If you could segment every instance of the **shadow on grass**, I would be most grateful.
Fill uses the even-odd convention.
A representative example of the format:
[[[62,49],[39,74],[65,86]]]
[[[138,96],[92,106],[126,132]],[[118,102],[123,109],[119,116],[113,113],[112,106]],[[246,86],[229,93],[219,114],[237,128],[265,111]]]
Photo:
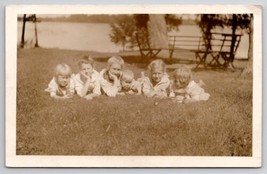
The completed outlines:
[[[140,68],[146,68],[149,63],[153,60],[155,59],[143,58],[140,56],[122,56],[123,59],[126,64],[131,64],[136,66]],[[95,61],[104,63],[107,62],[110,57],[102,57],[98,58],[94,58]]]
[[[224,68],[216,66],[207,66],[206,68],[202,65],[200,65],[197,69],[195,60],[189,57],[176,57],[171,59],[169,58],[165,58],[157,57],[153,58],[147,57],[142,57],[138,55],[122,55],[122,57],[124,60],[126,64],[130,64],[139,67],[137,68],[141,68],[146,69],[148,64],[152,61],[158,59],[159,59],[163,60],[166,64],[169,71],[176,69],[180,64],[186,65],[191,68],[194,72],[211,71],[223,72],[230,71],[234,72],[238,71],[242,71],[243,68],[237,67],[234,69]],[[103,63],[107,62],[110,57],[105,57],[101,56],[101,57],[94,58],[95,61]]]
[[[143,64],[147,65],[152,61],[158,59],[162,59],[167,65],[178,64],[193,64],[196,63],[192,60],[185,59],[185,58],[182,59],[178,58],[180,59],[175,58],[173,59],[157,57],[153,58],[147,57],[135,56],[129,55],[131,56],[122,56],[122,57],[125,62],[125,63],[132,64]],[[97,57],[99,58],[94,58],[95,61],[100,62],[107,62],[110,57]]]

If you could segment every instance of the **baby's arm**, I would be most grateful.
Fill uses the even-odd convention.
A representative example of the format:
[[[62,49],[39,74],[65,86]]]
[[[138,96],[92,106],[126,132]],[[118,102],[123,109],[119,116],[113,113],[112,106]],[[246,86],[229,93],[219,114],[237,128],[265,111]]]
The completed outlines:
[[[102,95],[101,94],[101,88],[100,83],[100,79],[98,76],[98,80],[97,78],[94,84],[95,85],[93,91],[93,92],[95,95],[96,96]]]
[[[100,80],[99,78],[92,84],[90,84],[87,90],[87,91],[89,90],[93,90],[93,92],[85,96],[86,99],[89,100],[90,100],[97,96],[101,95],[100,84]]]
[[[142,94],[142,85],[141,84],[137,86],[137,93],[135,94],[140,95]]]
[[[123,92],[118,92],[117,95],[125,95],[125,93]]]
[[[146,79],[143,84],[143,91],[144,95],[148,97],[152,97],[156,96],[159,92],[158,89],[154,89],[151,85],[148,79]]]
[[[153,89],[148,90],[144,89],[146,90],[143,89],[143,94],[144,92],[145,96],[150,97],[154,97],[158,92],[157,91]]]
[[[81,88],[79,93],[78,94],[82,97],[86,97],[86,95],[90,86],[91,77],[90,79],[90,77],[85,75],[85,74],[80,73],[80,76],[83,76],[83,78],[86,78],[86,82],[85,83]]]
[[[145,96],[150,97],[154,96],[153,95],[153,91],[149,81],[147,78],[144,78],[143,81],[143,86],[142,90]]]
[[[101,87],[106,94],[106,95],[111,97],[115,97],[119,90],[120,84],[120,82],[117,77],[114,77],[114,81],[112,85],[109,84],[106,80],[102,78],[101,81]]]
[[[62,99],[71,98],[72,96],[71,94],[67,94],[62,96],[57,95],[58,86],[54,79],[55,78],[53,78],[48,85],[48,89],[47,87],[46,91],[49,92],[51,97],[57,99]]]
[[[131,90],[134,94],[138,95],[141,95],[142,91],[142,83],[139,81],[134,81],[132,87],[131,86],[132,90]]]
[[[159,86],[154,87],[154,96],[157,97],[167,97],[167,95],[169,88],[170,84],[169,81],[165,81],[167,82],[163,82],[158,85]]]
[[[133,90],[130,90],[126,92],[126,94],[131,95],[135,94]]]
[[[57,92],[51,91],[50,94],[51,97],[55,99],[67,99],[72,97],[74,95],[70,93],[63,96],[60,96],[55,93]]]
[[[195,102],[200,101],[200,96],[204,91],[205,90],[197,85],[194,86],[188,90],[188,97],[186,97],[184,101],[185,105],[187,103],[191,103]]]
[[[182,89],[173,90],[175,91],[173,92],[177,95],[185,95],[186,94],[186,90],[182,88]]]

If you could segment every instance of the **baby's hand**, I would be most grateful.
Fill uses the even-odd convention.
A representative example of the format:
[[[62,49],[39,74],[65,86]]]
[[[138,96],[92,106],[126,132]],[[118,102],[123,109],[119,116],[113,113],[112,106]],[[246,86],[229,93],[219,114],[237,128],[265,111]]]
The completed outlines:
[[[121,71],[119,74],[119,77],[116,77],[120,79],[123,73]]]
[[[92,91],[94,89],[94,85],[93,84],[89,84],[88,89],[88,91]]]
[[[116,94],[121,95],[125,95],[125,93],[123,92],[119,92]]]
[[[131,90],[130,90],[125,93],[129,95],[131,95],[135,93]]]
[[[169,97],[173,98],[174,96],[175,98],[175,93],[173,92],[172,91],[169,95]]]
[[[170,99],[174,102],[181,103],[183,103],[184,99],[184,97],[182,96],[177,96],[173,98]]]
[[[89,95],[88,95],[84,97],[86,98],[84,99],[91,100],[93,99],[93,96]]]
[[[65,95],[64,98],[69,99],[67,98],[72,98],[73,96],[73,94],[71,93],[69,93]]]
[[[82,81],[86,82],[90,82],[90,76],[88,76],[85,74],[81,72],[80,71],[81,79]]]
[[[118,80],[117,76],[111,73],[109,73],[109,75],[110,79],[115,81]]]

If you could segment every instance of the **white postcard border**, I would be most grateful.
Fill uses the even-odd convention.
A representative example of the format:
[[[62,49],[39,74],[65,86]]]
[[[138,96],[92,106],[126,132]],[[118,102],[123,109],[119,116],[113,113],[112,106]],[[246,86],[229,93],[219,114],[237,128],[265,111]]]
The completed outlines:
[[[260,167],[262,162],[262,10],[260,6],[230,5],[120,5],[31,5],[11,5],[6,7],[6,97],[6,166],[11,167]],[[187,156],[50,156],[16,155],[16,98],[17,48],[17,15],[25,13],[32,14],[85,14],[89,13],[94,14],[119,14],[142,13],[153,13],[157,14],[166,13],[191,14],[218,13],[216,14],[239,13],[254,13],[254,20],[253,71],[253,150],[252,157],[209,157]]]

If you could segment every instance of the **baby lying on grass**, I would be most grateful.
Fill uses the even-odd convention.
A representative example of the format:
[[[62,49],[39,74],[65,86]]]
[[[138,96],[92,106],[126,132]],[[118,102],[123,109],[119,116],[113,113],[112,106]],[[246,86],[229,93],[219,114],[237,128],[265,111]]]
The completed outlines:
[[[124,64],[124,60],[119,56],[112,56],[112,57],[108,59],[107,66],[107,68],[103,69],[100,73],[100,82],[102,93],[110,97],[115,97],[118,93],[121,87],[121,83],[120,82],[122,71]]]
[[[155,59],[157,60],[153,60],[148,66],[148,77],[144,77],[142,80],[143,86],[142,90],[144,95],[148,97],[152,97],[163,98],[167,97],[167,91],[169,84],[170,86],[170,81],[167,73],[166,72],[166,66],[164,62],[160,59]]]
[[[94,70],[93,59],[86,57],[82,58],[79,62],[80,72],[73,77],[72,76],[72,72],[69,66],[65,64],[58,64],[55,69],[55,74],[53,78],[50,82],[46,91],[49,91],[51,97],[58,99],[62,99],[71,98],[75,92],[81,97],[88,99],[101,95],[100,87],[102,89],[103,93],[110,97],[114,97],[118,94],[122,95],[129,94],[143,94],[148,97],[164,98],[169,96],[174,101],[180,103],[189,103],[204,100],[204,101],[209,99],[210,95],[203,90],[204,83],[201,81],[197,84],[192,78],[192,74],[191,69],[185,66],[181,66],[174,71],[172,75],[173,78],[171,82],[166,71],[165,63],[162,60],[158,59],[151,62],[148,67],[148,77],[144,76],[144,72],[138,80],[134,80],[134,73],[130,70],[126,70],[122,71],[122,69],[124,62],[122,58],[118,56],[113,56],[108,61],[107,69],[102,70],[100,74]]]
[[[56,99],[65,99],[70,98],[74,95],[75,89],[74,91],[75,85],[74,80],[71,78],[72,74],[71,68],[66,64],[58,64],[55,69],[55,74],[51,81],[50,82],[47,89],[45,91],[49,92],[51,97],[55,98]]]
[[[76,93],[81,97],[82,97],[88,100],[92,100],[95,97],[101,95],[100,86],[100,76],[98,72],[94,69],[94,62],[92,58],[88,56],[84,56],[86,57],[81,58],[78,63],[80,71],[74,76],[75,86]]]
[[[124,95],[127,94],[125,95],[133,94],[140,95],[141,93],[141,82],[135,80],[134,77],[134,73],[130,70],[125,70],[122,72],[121,81],[121,89],[120,89],[118,94],[120,95]]]
[[[198,83],[197,83],[193,80],[192,79],[192,74],[191,69],[185,66],[182,66],[178,68],[173,72],[173,79],[170,88],[170,93],[169,95],[173,101],[180,103],[189,103],[203,100],[204,101],[208,100],[210,96],[210,94],[206,93],[202,87],[203,86],[205,85],[202,80]]]

